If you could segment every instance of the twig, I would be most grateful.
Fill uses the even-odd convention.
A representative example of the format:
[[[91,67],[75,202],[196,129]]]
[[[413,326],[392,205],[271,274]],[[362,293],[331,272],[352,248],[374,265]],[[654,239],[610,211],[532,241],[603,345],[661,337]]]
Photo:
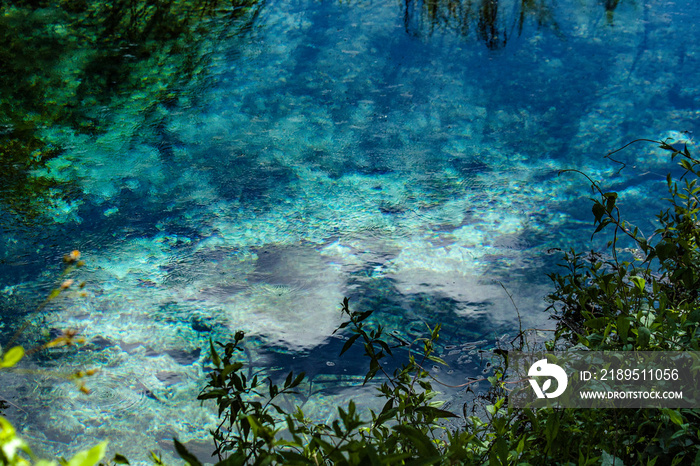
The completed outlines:
[[[522,327],[522,323],[521,316],[512,296],[506,288],[502,282],[497,280],[496,282],[501,286],[509,298],[515,309],[518,316],[519,329],[520,343],[520,349],[524,348],[524,339]],[[515,340],[516,336],[511,342],[511,343]]]

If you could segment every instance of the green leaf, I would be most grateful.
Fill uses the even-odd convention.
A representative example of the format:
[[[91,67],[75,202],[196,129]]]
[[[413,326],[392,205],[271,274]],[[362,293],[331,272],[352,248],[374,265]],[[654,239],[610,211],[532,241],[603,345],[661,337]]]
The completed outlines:
[[[618,316],[617,321],[617,332],[622,342],[624,343],[627,341],[630,325],[630,321],[628,317],[624,316]]]
[[[601,462],[601,466],[620,466],[620,465],[624,466],[624,461],[619,458],[615,456],[604,451],[602,453]]]
[[[294,380],[290,385],[289,388],[293,388],[297,386],[302,382],[306,375],[305,372],[301,372]]]
[[[420,458],[409,462],[405,462],[406,466],[428,466],[437,464],[441,463],[445,458],[439,454],[438,456],[426,458]],[[399,462],[397,463],[387,463],[390,464],[403,464]]]
[[[88,450],[81,451],[74,456],[67,462],[66,466],[93,466],[100,462],[104,456],[107,446],[107,442],[105,441]]]
[[[432,355],[428,355],[427,358],[428,360],[441,364],[445,366],[448,366],[448,364],[442,359],[437,356]]]
[[[279,394],[279,390],[278,386],[273,384],[271,380],[267,380],[269,381],[269,395],[270,399],[274,398]]]
[[[614,207],[616,202],[617,197],[617,193],[613,192],[608,192],[603,195],[606,200],[606,205],[605,207],[608,213],[610,213]]]
[[[516,447],[516,452],[519,456],[520,455],[524,452],[525,448],[525,435],[523,434],[520,438]]]
[[[508,445],[505,439],[501,437],[496,440],[495,445],[495,449],[501,463],[502,464],[508,464]]]
[[[345,328],[352,322],[349,321],[347,321],[342,323],[331,333],[334,334],[338,331]]]
[[[216,367],[220,367],[221,363],[221,361],[214,347],[213,342],[210,338],[210,347],[211,357],[213,362]]]
[[[645,282],[644,278],[637,276],[635,276],[629,277],[639,290],[640,292],[644,292],[645,288]]]
[[[116,464],[123,464],[130,465],[130,464],[127,458],[122,455],[116,453],[112,461]]]
[[[611,223],[612,222],[608,219],[603,219],[595,230],[593,234],[592,233],[592,237],[597,233],[601,231],[604,227]]]
[[[175,448],[179,456],[188,463],[192,466],[202,466],[202,463],[192,454],[187,450],[185,446],[181,444],[178,440],[174,438],[173,440],[174,442]]]
[[[388,420],[394,417],[400,410],[392,407],[388,408],[387,407],[391,401],[390,400],[382,411],[382,412],[377,418],[375,422],[375,426],[379,426]]]
[[[649,311],[644,312],[642,310],[642,314],[639,318],[639,323],[643,325],[644,327],[651,328],[656,318],[656,316],[653,312]]]
[[[241,376],[240,378],[236,372],[234,372],[230,374],[230,379],[234,386],[236,390],[241,391],[245,390],[245,384],[244,380],[242,380]],[[242,373],[242,377],[245,378],[245,377]]]
[[[360,336],[360,334],[359,333],[350,337],[345,343],[340,353],[341,356],[345,353]]]
[[[293,371],[290,371],[287,376],[284,383],[284,388],[288,388],[291,383],[293,379],[294,375],[293,376]]]
[[[54,461],[42,460],[37,460],[35,464],[34,462],[34,466],[58,466],[58,463]]]
[[[23,348],[19,346],[15,346],[6,352],[3,357],[2,361],[0,361],[0,368],[7,367],[12,367],[18,363],[21,360],[25,353]]]
[[[408,425],[400,424],[392,427],[393,429],[408,439],[415,447],[421,457],[428,458],[439,456],[439,453],[435,446],[430,439],[424,433],[417,429]]]
[[[225,459],[215,464],[215,466],[244,466],[247,464],[247,460],[246,456],[243,452],[239,451],[233,454],[232,454]]]
[[[665,408],[661,410],[663,411],[662,412],[667,415],[672,422],[679,426],[683,426],[683,417],[678,411],[671,409]]]
[[[430,406],[423,406],[416,408],[416,412],[421,412],[425,414],[434,418],[455,418],[460,417],[449,411],[440,409]]]
[[[232,364],[225,366],[225,367],[221,373],[221,377],[224,379],[232,372],[236,371],[242,367],[243,367],[243,363],[239,362]]]
[[[662,262],[668,259],[672,256],[676,254],[676,249],[675,244],[668,242],[664,241],[659,243],[655,248],[658,259]]]
[[[283,458],[285,463],[297,464],[298,465],[305,464],[314,465],[315,463],[310,459],[294,451],[282,451],[278,454]],[[215,466],[218,466],[222,463],[220,463]]]
[[[227,389],[213,389],[201,394],[197,397],[198,400],[202,400],[215,398],[223,396],[225,396],[229,393]]]
[[[597,318],[589,319],[585,321],[583,325],[590,328],[597,330],[602,328],[603,326],[607,324],[607,320],[609,320],[605,317],[599,317]]]
[[[600,203],[596,201],[592,208],[592,212],[594,216],[594,224],[600,222],[603,216],[606,212],[605,207]]]
[[[651,331],[648,328],[644,327],[638,327],[637,345],[643,348],[647,347],[649,344],[651,335]]]

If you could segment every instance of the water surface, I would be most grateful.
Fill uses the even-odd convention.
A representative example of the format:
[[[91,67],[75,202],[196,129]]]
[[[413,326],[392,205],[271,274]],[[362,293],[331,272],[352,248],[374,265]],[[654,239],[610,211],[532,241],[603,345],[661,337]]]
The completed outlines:
[[[204,383],[208,338],[227,340],[240,328],[250,337],[250,359],[276,374],[300,367],[312,375],[304,407],[313,415],[328,417],[338,396],[373,393],[357,387],[360,358],[337,359],[342,342],[330,334],[342,320],[338,304],[347,295],[355,309],[374,309],[376,320],[409,340],[440,321],[449,368],[438,369],[446,382],[461,383],[481,371],[469,353],[508,340],[518,331],[516,304],[524,327],[552,328],[543,298],[552,289],[546,276],[561,257],[552,248],[589,247],[591,224],[588,182],[578,175],[557,175],[560,169],[577,168],[621,192],[626,212],[649,231],[670,164],[654,146],[637,146],[618,155],[630,166],[622,172],[602,156],[636,137],[687,139],[698,123],[698,6],[692,1],[616,1],[616,9],[597,1],[478,2],[426,2],[269,0],[244,20],[213,20],[212,32],[193,45],[203,64],[160,99],[117,87],[104,104],[82,101],[100,129],[88,131],[61,122],[37,130],[62,151],[28,173],[31,179],[59,181],[62,191],[43,204],[31,227],[17,220],[17,208],[0,205],[3,296],[1,323],[8,333],[26,317],[49,289],[63,253],[79,248],[87,264],[80,272],[88,296],[60,299],[45,309],[32,330],[78,328],[89,343],[80,350],[36,358],[26,364],[58,371],[85,366],[103,368],[88,384],[95,392],[88,397],[43,372],[33,376],[3,375],[3,396],[24,409],[9,407],[5,412],[29,441],[48,451],[69,452],[100,439],[110,438],[112,448],[140,461],[151,448],[170,452],[173,435],[199,452],[208,449],[206,428],[216,420],[212,408],[193,401]]]

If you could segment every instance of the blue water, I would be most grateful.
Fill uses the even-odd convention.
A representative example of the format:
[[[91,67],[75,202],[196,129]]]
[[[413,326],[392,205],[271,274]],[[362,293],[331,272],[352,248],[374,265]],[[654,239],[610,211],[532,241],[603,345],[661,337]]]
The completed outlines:
[[[216,413],[193,401],[204,383],[207,338],[227,340],[240,328],[250,337],[250,358],[274,373],[305,369],[314,376],[304,408],[321,419],[330,415],[337,400],[360,394],[370,406],[372,390],[353,387],[362,373],[358,357],[336,358],[343,341],[329,335],[340,322],[339,303],[347,295],[355,309],[374,309],[376,320],[406,338],[421,336],[426,324],[442,323],[443,353],[451,365],[437,373],[452,384],[481,373],[463,343],[488,348],[518,333],[516,303],[524,327],[551,329],[543,297],[552,289],[547,276],[561,257],[553,248],[590,248],[591,219],[588,183],[582,176],[557,174],[559,169],[576,168],[622,193],[624,211],[649,232],[670,163],[654,145],[637,145],[617,155],[629,167],[621,173],[603,155],[635,138],[689,140],[698,128],[699,94],[698,5],[691,1],[623,1],[610,13],[600,1],[542,1],[523,13],[521,2],[500,2],[494,28],[467,14],[483,4],[464,0],[458,18],[439,8],[432,18],[422,2],[328,2],[272,0],[265,3],[252,26],[236,34],[209,38],[207,69],[171,101],[141,115],[126,107],[102,109],[110,123],[106,134],[89,137],[58,126],[43,131],[67,150],[35,175],[73,182],[83,194],[79,201],[60,201],[46,207],[46,225],[33,231],[2,225],[3,297],[18,310],[1,321],[8,331],[30,313],[57,273],[61,254],[79,248],[87,264],[80,274],[88,296],[61,299],[44,310],[35,328],[78,328],[89,345],[26,363],[58,370],[97,366],[104,369],[87,383],[95,393],[87,398],[71,385],[43,375],[5,375],[3,396],[30,409],[5,411],[27,439],[47,451],[69,452],[108,437],[112,449],[139,461],[148,449],[163,449],[168,459],[173,435],[203,451]],[[446,395],[457,406],[459,392]]]

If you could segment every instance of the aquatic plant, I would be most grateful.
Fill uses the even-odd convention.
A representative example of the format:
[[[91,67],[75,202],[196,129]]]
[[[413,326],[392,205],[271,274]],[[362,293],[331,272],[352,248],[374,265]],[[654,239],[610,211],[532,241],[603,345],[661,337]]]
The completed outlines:
[[[268,380],[266,390],[257,376],[246,377],[244,364],[235,358],[245,335],[237,332],[233,343],[216,343],[225,351],[222,357],[211,343],[213,369],[208,384],[199,396],[201,400],[212,399],[216,401],[222,421],[212,434],[216,444],[215,455],[227,464],[266,464],[270,462],[311,464],[403,464],[412,459],[422,459],[426,465],[459,455],[448,450],[448,430],[438,422],[446,418],[457,418],[456,414],[440,408],[442,402],[435,401],[437,392],[433,390],[430,376],[423,366],[429,361],[445,364],[442,360],[433,354],[440,327],[429,328],[429,336],[412,343],[422,343],[422,348],[391,374],[387,373],[380,361],[387,356],[393,356],[392,347],[381,326],[366,323],[373,311],[350,311],[347,297],[342,304],[342,311],[349,319],[340,325],[337,331],[350,327],[352,334],[341,349],[341,356],[360,340],[370,365],[363,383],[368,382],[381,373],[384,378],[377,391],[386,401],[380,413],[369,410],[369,417],[361,416],[353,400],[345,407],[339,407],[337,419],[329,425],[310,420],[298,406],[293,413],[288,413],[274,401],[284,394],[291,393],[304,381],[305,374],[289,374],[281,387]],[[177,451],[191,464],[195,461],[180,444]]]
[[[549,298],[558,323],[557,335],[561,340],[599,350],[640,350],[699,351],[700,301],[700,228],[698,220],[700,187],[697,183],[700,176],[699,161],[691,156],[686,144],[678,145],[663,141],[655,141],[661,149],[670,153],[671,160],[678,158],[683,172],[678,182],[669,174],[666,180],[669,206],[657,215],[659,227],[650,234],[646,234],[623,218],[618,203],[618,193],[605,191],[600,184],[576,170],[565,170],[586,176],[598,198],[593,199],[594,235],[606,229],[613,229],[608,253],[593,252],[586,254],[571,251],[564,255],[566,273],[551,275],[556,288]]]
[[[36,457],[27,443],[19,437],[18,437],[14,428],[6,419],[0,416],[0,464],[8,466],[28,466],[32,465],[41,466],[57,466],[60,464],[68,466],[93,466],[99,463],[104,457],[107,446],[107,442],[103,442],[87,450],[81,451],[74,455],[70,460],[56,461],[41,460]],[[25,456],[29,456],[28,460]]]
[[[678,163],[683,172],[678,176],[667,175],[666,182],[668,196],[665,200],[667,207],[657,215],[658,226],[651,234],[643,232],[623,217],[620,206],[624,200],[615,192],[605,190],[601,184],[578,170],[565,170],[561,173],[577,173],[588,180],[595,195],[592,208],[595,229],[593,235],[608,233],[607,250],[584,253],[569,251],[564,256],[564,272],[550,275],[556,289],[548,297],[557,326],[555,338],[547,344],[548,349],[576,347],[591,350],[636,351],[697,351],[700,343],[700,308],[698,285],[700,281],[699,238],[700,189],[697,185],[700,174],[700,161],[692,156],[686,145],[663,141],[636,140],[622,148],[641,141],[654,143]],[[515,422],[546,435],[535,442],[553,458],[575,462],[590,464],[597,456],[608,462],[616,458],[623,464],[696,464],[700,459],[700,411],[694,409],[591,410],[566,409],[559,412],[527,411],[517,415]],[[580,452],[566,452],[565,445],[581,445]],[[626,166],[612,158],[620,149],[606,155],[624,170]],[[554,435],[557,439],[556,444],[549,442]]]

